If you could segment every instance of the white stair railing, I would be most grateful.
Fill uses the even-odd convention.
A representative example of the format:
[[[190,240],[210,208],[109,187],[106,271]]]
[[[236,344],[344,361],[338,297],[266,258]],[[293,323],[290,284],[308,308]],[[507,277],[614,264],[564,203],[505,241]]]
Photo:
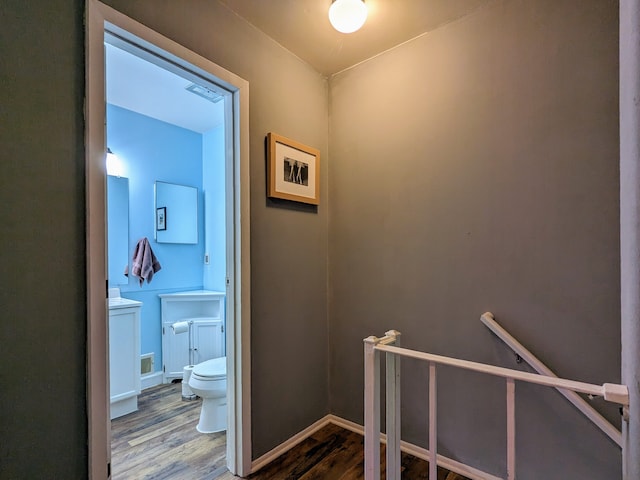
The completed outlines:
[[[386,353],[387,367],[386,383],[387,415],[387,480],[400,480],[400,357],[404,356],[428,362],[429,366],[429,480],[437,480],[437,460],[445,458],[437,455],[437,365],[445,365],[506,378],[507,420],[507,480],[515,480],[516,463],[515,440],[515,382],[520,381],[603,397],[608,401],[628,406],[629,399],[628,388],[623,385],[606,383],[602,385],[597,385],[515,370],[464,360],[436,355],[398,347],[400,333],[392,329],[380,338],[372,336],[364,339],[365,393],[364,404],[365,412],[365,480],[380,480],[380,391],[379,358],[381,352]],[[500,478],[461,463],[446,459],[448,464],[457,463],[459,473],[475,480],[496,480]]]
[[[556,374],[504,329],[495,319],[492,313],[486,312],[480,318],[482,322],[499,338],[517,354],[524,361],[540,374],[557,378]],[[619,446],[622,447],[622,433],[607,420],[585,400],[574,391],[558,388],[559,392],[597,426]]]

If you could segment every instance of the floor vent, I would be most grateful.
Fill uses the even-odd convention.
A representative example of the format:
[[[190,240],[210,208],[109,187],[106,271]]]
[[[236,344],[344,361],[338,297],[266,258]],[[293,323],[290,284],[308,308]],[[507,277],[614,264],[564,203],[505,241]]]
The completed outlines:
[[[140,371],[141,375],[146,375],[154,373],[154,353],[149,353],[141,356]]]

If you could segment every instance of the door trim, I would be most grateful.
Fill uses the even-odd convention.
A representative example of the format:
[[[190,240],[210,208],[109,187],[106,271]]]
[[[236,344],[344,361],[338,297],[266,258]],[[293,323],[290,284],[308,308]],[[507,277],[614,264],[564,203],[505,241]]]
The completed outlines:
[[[230,423],[227,432],[227,465],[232,473],[242,476],[249,475],[251,467],[250,353],[250,235],[249,214],[250,210],[249,177],[249,86],[247,81],[96,0],[86,0],[85,78],[86,82],[85,119],[87,310],[87,396],[89,461],[88,466],[89,479],[108,479],[111,457],[109,412],[107,307],[106,290],[107,270],[105,196],[106,191],[105,84],[104,38],[106,30],[112,31],[156,53],[189,70],[206,78],[214,77],[233,97],[226,115],[232,115],[232,131],[227,133],[227,165],[233,168],[227,168],[227,261],[228,285],[235,287],[228,290],[227,347],[228,371],[235,373],[228,377]]]

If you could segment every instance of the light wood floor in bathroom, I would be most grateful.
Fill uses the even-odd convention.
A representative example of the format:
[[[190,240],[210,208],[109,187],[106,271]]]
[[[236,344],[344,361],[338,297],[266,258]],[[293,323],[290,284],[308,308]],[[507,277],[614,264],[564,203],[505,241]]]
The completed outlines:
[[[231,480],[240,478],[229,473],[225,467],[226,437],[225,433],[211,434],[201,434],[195,429],[199,416],[201,401],[181,401],[181,384],[171,384],[145,389],[139,398],[139,411],[112,421],[112,480]],[[363,436],[330,424],[248,478],[253,480],[363,480]],[[427,480],[429,463],[402,453],[402,480]],[[438,468],[438,480],[467,480],[466,477]],[[384,464],[384,445],[380,454]],[[382,470],[381,480],[386,478]]]
[[[201,400],[183,401],[181,395],[182,389],[181,384],[167,384],[144,390],[138,400],[139,411],[113,420],[111,424],[112,440],[112,480],[158,480],[219,479],[225,473],[232,478],[225,466],[226,444],[225,432],[213,434],[200,434],[196,429],[200,412]]]

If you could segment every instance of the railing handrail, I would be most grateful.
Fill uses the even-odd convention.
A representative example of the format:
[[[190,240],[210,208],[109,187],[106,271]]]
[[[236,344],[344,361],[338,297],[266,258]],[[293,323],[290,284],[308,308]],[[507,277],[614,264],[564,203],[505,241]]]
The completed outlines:
[[[600,396],[609,401],[623,405],[628,405],[628,391],[626,386],[622,385],[607,383],[599,385],[576,381],[516,370],[465,360],[426,353],[404,348],[381,344],[375,344],[375,350],[387,352],[413,358],[465,369],[501,377],[557,388],[568,389],[595,396]]]
[[[480,318],[483,324],[488,328],[521,358],[535,370],[540,374],[558,378],[557,375],[524,346],[495,320],[495,318],[491,312],[485,312]],[[585,400],[572,390],[567,390],[563,388],[556,388],[560,393],[608,436],[622,448],[622,433]]]
[[[437,480],[437,390],[436,369],[437,364],[450,366],[501,377],[506,379],[507,413],[507,480],[515,480],[515,429],[515,380],[597,396],[603,396],[605,400],[623,405],[629,405],[629,389],[624,385],[608,383],[598,385],[559,378],[555,376],[530,373],[481,363],[422,352],[391,345],[399,342],[400,332],[391,329],[381,338],[373,336],[364,339],[365,367],[365,480],[380,480],[380,437],[379,352],[387,352],[387,374],[386,378],[387,398],[387,480],[400,479],[400,381],[400,358],[404,356],[429,362],[429,480]]]

